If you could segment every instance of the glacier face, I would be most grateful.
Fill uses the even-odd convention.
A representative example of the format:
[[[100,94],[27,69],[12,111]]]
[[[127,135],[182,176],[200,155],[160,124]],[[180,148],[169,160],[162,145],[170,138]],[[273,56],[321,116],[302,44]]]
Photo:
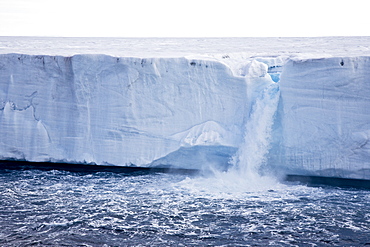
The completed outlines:
[[[370,96],[370,57],[334,57],[322,59],[291,59],[285,64],[280,79],[281,96],[275,124],[275,139],[273,147],[270,151],[270,163],[277,165],[278,169],[284,168],[288,172],[293,173],[356,178],[370,178]]]
[[[258,163],[259,168],[285,173],[365,178],[369,179],[370,134],[369,85],[368,80],[370,57],[346,57],[306,58],[281,56],[259,57],[235,60],[224,57],[218,59],[214,57],[142,58],[101,55],[46,56],[11,54],[1,54],[0,62],[0,158],[5,159],[13,158],[34,161],[92,162],[102,164],[149,166],[166,166],[203,169],[223,169],[230,163]]]
[[[1,128],[0,155],[4,158],[16,158],[36,161],[51,160],[62,160],[70,162],[94,162],[98,164],[107,163],[117,165],[146,165],[175,151],[182,147],[191,147],[195,145],[236,147],[242,138],[241,127],[245,119],[246,105],[246,84],[244,78],[234,77],[226,65],[212,61],[189,60],[185,58],[161,59],[120,58],[102,55],[76,55],[71,57],[53,56],[34,56],[9,54],[0,56],[1,83],[0,98],[2,103],[0,110]]]

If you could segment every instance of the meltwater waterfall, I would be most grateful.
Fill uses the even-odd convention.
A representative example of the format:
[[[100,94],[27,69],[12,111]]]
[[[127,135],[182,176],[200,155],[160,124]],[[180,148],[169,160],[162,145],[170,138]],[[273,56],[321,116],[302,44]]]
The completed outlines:
[[[267,164],[267,155],[271,147],[272,137],[272,129],[279,102],[280,93],[279,86],[279,82],[274,82],[267,72],[267,65],[253,60],[247,67],[245,79],[247,84],[247,112],[245,113],[244,134],[243,139],[237,151],[233,156],[230,162],[232,166],[227,173],[221,173],[215,172],[217,179],[226,187],[232,187],[233,190],[244,190],[249,191],[268,187],[272,187],[276,182],[274,178],[268,176],[268,172],[263,171],[263,166]]]
[[[279,87],[277,83],[272,83],[260,92],[255,92],[257,96],[254,103],[245,126],[245,130],[244,141],[236,154],[233,158],[234,167],[240,176],[250,179],[255,178],[260,176],[260,168],[266,161],[266,155],[268,152],[270,147],[272,127],[274,118],[276,112],[279,99]]]

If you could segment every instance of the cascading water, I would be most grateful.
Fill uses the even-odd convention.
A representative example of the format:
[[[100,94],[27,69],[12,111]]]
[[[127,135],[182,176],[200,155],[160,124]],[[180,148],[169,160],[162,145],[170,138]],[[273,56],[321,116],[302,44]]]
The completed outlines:
[[[246,66],[242,73],[245,78],[247,85],[247,90],[246,94],[248,107],[245,108],[249,110],[245,114],[244,138],[241,144],[230,162],[232,166],[227,172],[213,171],[215,177],[211,178],[207,178],[208,187],[218,191],[240,191],[240,192],[270,189],[276,186],[277,182],[275,179],[264,174],[261,168],[266,162],[266,156],[269,152],[272,136],[272,128],[275,114],[277,110],[280,94],[278,82],[275,82],[267,72],[267,65],[254,60]],[[200,184],[196,186],[202,187]]]
[[[273,178],[264,176],[261,170],[262,165],[266,164],[266,156],[269,152],[272,135],[272,127],[279,100],[280,92],[278,82],[274,82],[267,73],[267,66],[261,62],[252,61],[248,67],[246,73],[246,80],[248,84],[248,90],[247,94],[249,105],[249,112],[245,121],[244,138],[242,143],[231,161],[232,167],[228,172],[229,179],[243,188],[254,189],[272,185],[276,183]]]
[[[244,141],[236,154],[233,158],[233,169],[242,177],[250,179],[260,177],[260,168],[266,161],[266,155],[269,151],[271,140],[271,135],[273,122],[279,99],[279,87],[277,83],[270,83],[263,91],[259,92],[252,107],[249,119],[247,121],[245,127],[245,132]]]

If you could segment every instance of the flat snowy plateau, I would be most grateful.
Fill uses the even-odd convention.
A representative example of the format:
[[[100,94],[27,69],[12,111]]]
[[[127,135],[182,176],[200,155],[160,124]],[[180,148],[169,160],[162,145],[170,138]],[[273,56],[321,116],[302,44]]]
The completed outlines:
[[[350,178],[370,179],[370,37],[271,38],[53,38],[31,37],[0,37],[0,158],[34,161],[48,161],[78,163],[94,163],[101,165],[167,167],[215,170],[237,167],[243,172],[331,176]]]

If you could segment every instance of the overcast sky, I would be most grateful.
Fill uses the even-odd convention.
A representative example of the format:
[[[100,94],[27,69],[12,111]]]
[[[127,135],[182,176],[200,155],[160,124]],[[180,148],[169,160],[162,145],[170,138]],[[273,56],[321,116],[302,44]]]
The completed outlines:
[[[309,0],[304,1],[294,0],[256,0],[252,1],[244,0],[131,0],[18,0],[0,0],[0,36],[67,36],[82,37],[91,36],[100,37],[104,36],[113,37],[280,37],[289,36],[293,37],[316,36],[370,36],[370,21],[367,1],[359,0]]]

